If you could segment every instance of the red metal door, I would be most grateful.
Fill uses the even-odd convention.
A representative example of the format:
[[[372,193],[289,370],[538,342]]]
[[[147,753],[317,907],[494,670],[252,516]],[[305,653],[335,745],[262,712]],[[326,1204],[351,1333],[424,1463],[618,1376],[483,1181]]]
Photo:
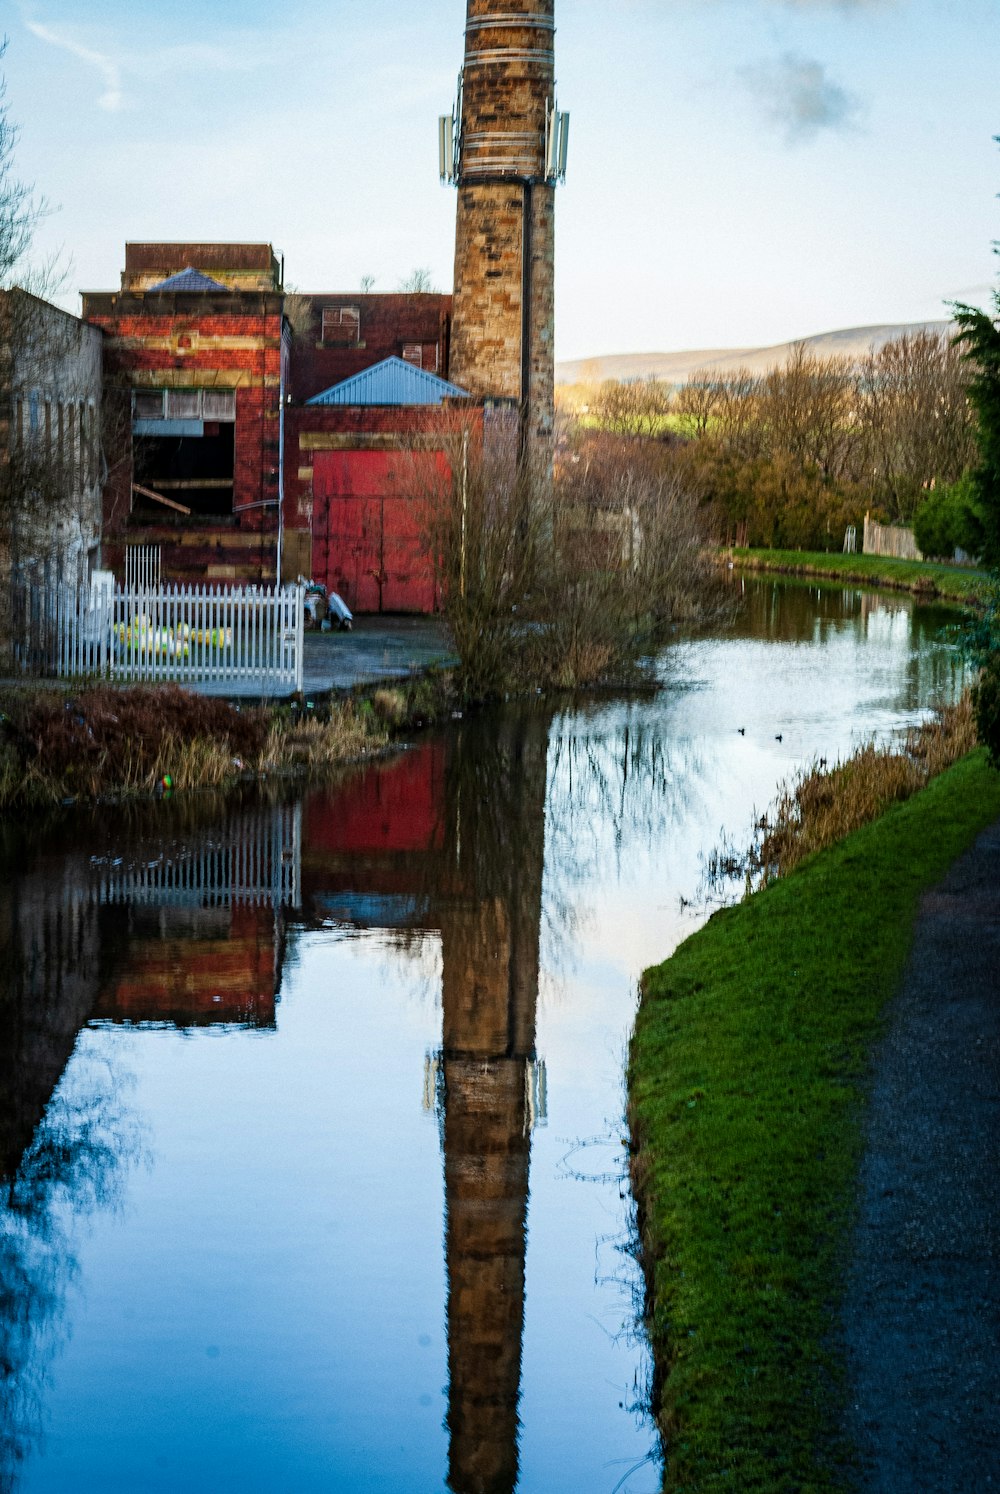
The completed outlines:
[[[447,479],[448,469],[442,454],[382,451],[338,451],[315,453],[313,484],[313,536],[314,578],[340,593],[354,612],[435,612],[439,597],[428,545],[427,508],[436,487]]]

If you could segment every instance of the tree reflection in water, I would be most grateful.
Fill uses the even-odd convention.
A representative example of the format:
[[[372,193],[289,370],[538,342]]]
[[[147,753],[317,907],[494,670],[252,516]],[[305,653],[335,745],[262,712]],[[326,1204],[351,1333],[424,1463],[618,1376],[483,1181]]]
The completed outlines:
[[[47,1382],[50,1362],[68,1332],[66,1321],[67,1295],[78,1274],[73,1241],[81,1222],[96,1210],[116,1209],[120,1204],[125,1175],[142,1153],[142,1138],[127,1102],[128,1084],[122,1073],[87,1050],[86,1038],[53,1096],[16,1171],[3,1179],[0,1200],[0,1489],[6,1494],[16,1488],[18,1470],[43,1439],[42,1395]]]

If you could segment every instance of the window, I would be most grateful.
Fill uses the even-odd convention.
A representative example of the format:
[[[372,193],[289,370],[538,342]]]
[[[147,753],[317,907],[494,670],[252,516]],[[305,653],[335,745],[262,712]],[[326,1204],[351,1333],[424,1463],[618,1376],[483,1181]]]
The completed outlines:
[[[135,419],[162,419],[164,411],[164,391],[154,391],[152,392],[136,392],[133,396],[133,414]]]
[[[133,396],[133,418],[137,421],[186,420],[203,420],[215,422],[234,422],[236,414],[235,390],[221,389],[188,389],[180,390],[134,391]]]
[[[405,343],[402,348],[402,355],[403,360],[427,371],[438,373],[438,344]]]
[[[234,390],[203,390],[202,406],[204,419],[214,421],[234,421],[236,413],[236,399]]]
[[[168,419],[176,420],[181,419],[201,419],[201,392],[197,390],[169,390],[166,397],[166,415]]]
[[[323,307],[322,316],[322,343],[338,345],[356,345],[360,339],[360,313],[359,308],[352,306]]]

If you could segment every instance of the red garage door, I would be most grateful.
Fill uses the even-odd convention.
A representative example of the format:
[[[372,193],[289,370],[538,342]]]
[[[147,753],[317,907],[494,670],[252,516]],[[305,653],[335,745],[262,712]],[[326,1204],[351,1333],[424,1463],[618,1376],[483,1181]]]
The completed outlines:
[[[313,577],[341,595],[353,611],[430,613],[438,609],[439,596],[427,542],[428,496],[450,475],[444,454],[350,450],[315,453],[313,479]]]

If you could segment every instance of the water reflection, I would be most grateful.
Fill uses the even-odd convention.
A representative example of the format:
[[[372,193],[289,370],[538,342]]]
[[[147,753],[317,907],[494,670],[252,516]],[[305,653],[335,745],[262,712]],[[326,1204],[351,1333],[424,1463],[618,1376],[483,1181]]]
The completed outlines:
[[[459,757],[450,797],[462,838],[456,836],[458,892],[442,909],[443,1007],[442,1057],[448,1292],[450,1487],[457,1494],[511,1494],[518,1482],[518,1420],[524,1311],[525,1243],[531,1133],[545,1100],[535,1056],[548,722],[536,716],[506,718],[499,733],[480,730]]]
[[[87,1039],[87,1024],[273,1027],[283,947],[283,900],[296,891],[298,811],[276,806],[231,813],[213,829],[204,825],[219,809],[208,803],[199,814],[139,810],[121,827],[97,819],[74,825],[69,851],[60,832],[40,844],[20,827],[4,825],[0,893],[0,1286],[0,1491],[16,1489],[19,1471],[42,1442],[42,1405],[49,1363],[67,1334],[67,1298],[78,1271],[75,1251],[80,1225],[96,1211],[119,1207],[129,1170],[143,1154],[142,1127],[132,1107],[128,1075],[108,1052]]]
[[[393,766],[370,769],[337,794],[313,794],[305,805],[304,900],[313,917],[394,931],[436,931],[441,939],[442,1047],[427,1058],[426,1100],[440,1115],[445,1184],[448,1365],[448,1486],[456,1494],[512,1494],[518,1483],[519,1404],[524,1316],[525,1253],[531,1135],[545,1111],[545,1071],[535,1054],[549,715],[536,710],[465,724],[449,736],[422,744]]]
[[[723,824],[738,829],[795,761],[844,749],[854,733],[890,729],[954,690],[961,673],[933,611],[847,593],[753,583],[733,636],[677,647],[662,664],[669,688],[650,698],[484,714],[297,799],[184,800],[75,821],[51,837],[1,828],[0,950],[0,1491],[275,1490],[514,1492],[608,1494],[655,1442],[650,1422],[630,1411],[645,1374],[645,1349],[620,1337],[638,1280],[620,1254],[632,1215],[623,1176],[621,1068],[640,968],[669,952],[692,924],[680,908]],[[126,1364],[137,1372],[127,1419],[99,1409]],[[105,1296],[91,1307],[72,1288],[104,1268]],[[115,1315],[113,1299],[129,1260],[132,1321]],[[128,1205],[114,1249],[101,1221]],[[648,1494],[656,1475],[649,1467],[621,1487]]]

